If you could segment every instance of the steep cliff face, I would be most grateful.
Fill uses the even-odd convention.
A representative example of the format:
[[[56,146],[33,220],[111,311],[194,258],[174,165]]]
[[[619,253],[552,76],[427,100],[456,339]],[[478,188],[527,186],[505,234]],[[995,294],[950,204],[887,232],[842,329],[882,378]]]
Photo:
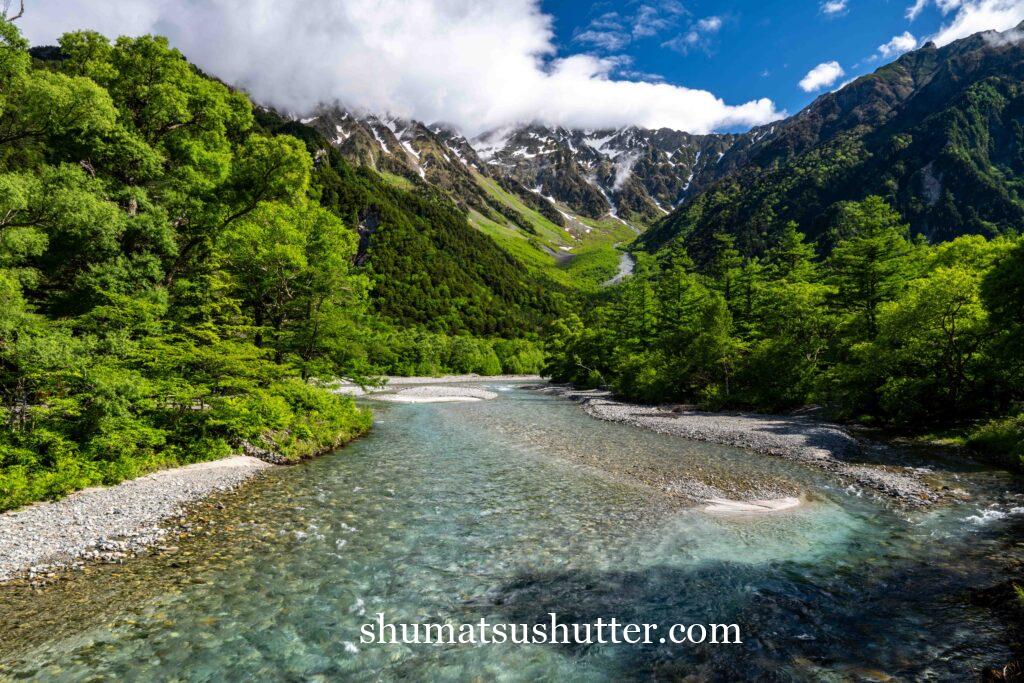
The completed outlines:
[[[717,175],[717,165],[729,149],[746,138],[742,135],[695,135],[668,129],[651,130],[635,127],[604,130],[576,130],[530,125],[491,131],[470,140],[449,126],[371,115],[359,115],[334,107],[324,107],[302,120],[328,138],[350,162],[426,183],[446,193],[461,207],[477,211],[496,221],[502,217],[525,227],[527,221],[486,191],[479,178],[490,178],[556,224],[565,225],[564,211],[597,221],[610,216],[646,224],[663,217],[689,195]]]
[[[653,130],[634,127],[604,130],[575,130],[535,125],[489,132],[473,140],[474,147],[493,172],[515,177],[524,185],[564,203],[582,215],[597,218],[609,214],[631,220],[652,222],[666,214],[686,196],[695,177],[706,171],[742,136],[732,135],[695,135],[668,129]]]

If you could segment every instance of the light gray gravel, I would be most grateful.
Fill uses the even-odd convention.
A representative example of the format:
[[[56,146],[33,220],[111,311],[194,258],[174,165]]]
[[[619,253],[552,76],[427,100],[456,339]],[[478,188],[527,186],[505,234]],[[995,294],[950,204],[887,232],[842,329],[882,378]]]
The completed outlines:
[[[473,374],[464,375],[449,375],[437,377],[415,376],[406,377],[392,376],[384,377],[385,384],[380,387],[371,387],[364,389],[351,381],[335,381],[325,385],[335,393],[356,396],[363,396],[369,394],[389,392],[395,387],[413,385],[443,385],[473,383],[478,384],[489,384],[505,382],[534,382],[543,381],[539,375],[504,375],[484,376]]]
[[[896,451],[882,444],[858,440],[842,427],[797,416],[774,416],[755,414],[709,413],[678,408],[643,406],[612,400],[608,392],[575,390],[565,387],[551,386],[540,390],[579,401],[589,415],[598,419],[623,423],[689,439],[735,446],[796,461],[831,472],[848,482],[879,492],[910,506],[922,506],[939,501],[944,495],[923,479],[920,471],[908,466],[885,464],[899,459]]]
[[[393,392],[384,392],[367,394],[369,398],[386,401],[409,403],[421,403],[488,400],[496,398],[498,394],[479,387],[461,385],[455,386],[433,385],[416,385]]]
[[[58,501],[37,503],[24,508],[0,514],[0,582],[23,576],[33,579],[45,576],[61,568],[80,566],[86,560],[116,562],[149,546],[158,545],[169,531],[161,524],[182,513],[185,506],[219,491],[231,489],[273,465],[248,456],[235,456],[224,459],[161,471],[109,487],[85,489]]]

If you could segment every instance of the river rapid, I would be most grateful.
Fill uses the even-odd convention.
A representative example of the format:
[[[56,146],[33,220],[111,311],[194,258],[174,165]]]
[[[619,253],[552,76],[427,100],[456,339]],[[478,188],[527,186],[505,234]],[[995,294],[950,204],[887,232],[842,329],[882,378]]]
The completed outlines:
[[[945,485],[967,491],[969,501],[923,510],[906,510],[822,473],[778,458],[662,435],[587,417],[577,404],[510,383],[482,384],[499,398],[473,402],[406,404],[374,402],[376,423],[371,435],[333,454],[292,467],[277,469],[197,509],[192,531],[172,549],[116,565],[90,567],[44,588],[0,587],[0,678],[49,680],[619,680],[693,677],[710,680],[971,680],[986,665],[1006,663],[1019,636],[1003,605],[1005,584],[1020,564],[1023,511],[1019,482],[1005,473],[952,460],[924,462]],[[359,629],[381,611],[392,623],[542,623],[552,611],[567,623],[610,619],[661,624],[734,623],[741,627],[742,645],[418,645],[361,643]],[[702,482],[738,498],[780,493],[800,497],[800,507],[767,514],[719,514],[671,493],[676,478],[690,491]]]

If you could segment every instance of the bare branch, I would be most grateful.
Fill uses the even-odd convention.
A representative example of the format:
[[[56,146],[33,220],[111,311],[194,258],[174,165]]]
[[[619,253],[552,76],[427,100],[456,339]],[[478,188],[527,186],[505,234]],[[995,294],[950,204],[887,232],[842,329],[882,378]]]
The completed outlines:
[[[3,16],[7,21],[12,22],[22,17],[25,9],[24,0],[19,0],[19,11],[13,16],[8,16],[8,14],[12,0],[4,0],[4,7]]]

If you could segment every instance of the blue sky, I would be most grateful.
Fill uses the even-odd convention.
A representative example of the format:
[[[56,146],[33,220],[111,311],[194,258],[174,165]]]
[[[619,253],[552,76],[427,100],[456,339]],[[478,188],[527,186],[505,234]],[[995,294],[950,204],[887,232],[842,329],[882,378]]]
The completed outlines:
[[[807,73],[819,64],[837,61],[844,72],[836,84],[871,71],[895,58],[897,51],[910,43],[904,34],[908,31],[920,44],[957,20],[958,8],[951,2],[944,3],[945,14],[936,3],[924,4],[913,20],[907,17],[912,0],[852,0],[815,3],[804,0],[761,1],[753,0],[712,1],[706,0],[641,0],[634,2],[580,2],[576,0],[543,0],[542,7],[555,18],[556,45],[560,54],[585,51],[606,56],[626,56],[632,61],[619,72],[630,78],[660,77],[671,83],[709,90],[731,103],[768,96],[779,108],[795,113],[829,87],[807,92],[798,85]],[[903,38],[884,55],[878,49],[897,36]]]
[[[29,3],[19,25],[33,44],[52,44],[65,31],[90,28],[109,36],[161,33],[202,69],[248,91],[258,101],[301,117],[323,103],[337,103],[356,110],[452,124],[468,135],[528,122],[592,129],[632,125],[675,128],[695,133],[746,129],[796,112],[818,95],[897,56],[932,36],[940,45],[981,30],[1007,30],[1024,20],[1024,0],[629,0],[598,3],[556,0],[255,0],[48,0]]]

